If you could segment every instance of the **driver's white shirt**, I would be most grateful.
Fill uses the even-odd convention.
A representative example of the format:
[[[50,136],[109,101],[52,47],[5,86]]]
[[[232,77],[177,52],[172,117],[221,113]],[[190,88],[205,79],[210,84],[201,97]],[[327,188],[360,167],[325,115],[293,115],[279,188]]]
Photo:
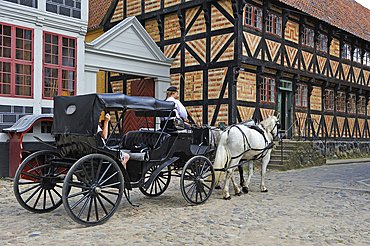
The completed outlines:
[[[173,97],[169,97],[165,100],[167,101],[171,101],[175,102],[175,107],[176,117],[184,119],[187,119],[187,113],[186,109],[181,102]],[[166,120],[168,119],[166,118],[165,118]]]

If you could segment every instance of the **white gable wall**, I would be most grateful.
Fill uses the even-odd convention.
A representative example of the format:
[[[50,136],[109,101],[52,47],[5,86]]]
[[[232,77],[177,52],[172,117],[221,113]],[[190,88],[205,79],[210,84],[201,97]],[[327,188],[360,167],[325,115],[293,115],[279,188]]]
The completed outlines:
[[[113,28],[85,46],[85,83],[78,88],[78,94],[96,92],[96,74],[99,70],[103,71],[114,72],[145,77],[150,77],[155,79],[155,95],[158,99],[164,97],[163,91],[169,86],[171,81],[170,74],[170,69],[173,60],[166,57],[135,17],[131,17],[124,20]]]

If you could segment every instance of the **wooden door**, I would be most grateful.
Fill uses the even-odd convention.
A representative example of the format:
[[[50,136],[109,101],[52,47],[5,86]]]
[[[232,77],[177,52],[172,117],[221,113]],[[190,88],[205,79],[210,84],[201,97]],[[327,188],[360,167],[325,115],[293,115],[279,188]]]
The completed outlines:
[[[128,80],[127,83],[127,95],[134,96],[139,96],[154,97],[155,89],[155,84],[153,79],[144,79],[140,80]],[[146,118],[139,118],[135,116],[134,111],[130,111],[125,114],[123,133],[124,134],[130,131],[138,130],[138,129],[147,127],[147,123],[145,119]],[[148,118],[149,127],[154,127],[154,118]]]

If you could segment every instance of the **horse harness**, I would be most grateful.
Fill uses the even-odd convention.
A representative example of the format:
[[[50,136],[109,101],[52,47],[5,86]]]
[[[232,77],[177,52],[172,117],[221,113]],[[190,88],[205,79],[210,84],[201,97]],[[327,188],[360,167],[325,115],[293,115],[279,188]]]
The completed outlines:
[[[244,149],[246,149],[246,144],[248,144],[249,148],[237,156],[231,157],[231,159],[236,159],[243,155],[247,152],[251,150],[256,151],[262,151],[251,158],[247,160],[243,161],[236,165],[230,167],[226,167],[226,166],[229,161],[226,161],[224,168],[215,170],[216,171],[226,171],[226,170],[240,166],[250,161],[254,160],[258,160],[264,158],[266,155],[268,150],[272,149],[275,144],[273,142],[269,143],[268,143],[267,139],[263,130],[256,125],[245,125],[251,129],[255,130],[261,134],[264,138],[265,142],[267,145],[265,148],[261,149],[255,149],[251,147],[247,137],[240,127],[237,125],[231,125],[227,130],[229,135],[229,133],[232,127],[235,127],[242,133],[243,137]],[[278,127],[278,123],[275,123],[275,126],[272,128],[271,133],[276,128],[274,127]]]

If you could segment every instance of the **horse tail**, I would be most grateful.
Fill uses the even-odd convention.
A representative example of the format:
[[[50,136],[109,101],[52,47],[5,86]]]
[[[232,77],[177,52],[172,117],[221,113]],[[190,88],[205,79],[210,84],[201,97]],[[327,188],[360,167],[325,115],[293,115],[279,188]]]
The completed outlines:
[[[215,158],[214,165],[213,165],[215,169],[220,169],[226,166],[228,166],[229,161],[230,163],[231,154],[230,150],[228,146],[228,142],[229,132],[223,132],[220,137],[220,141],[217,149]],[[215,185],[217,185],[220,180],[222,173],[221,171],[215,171],[215,177],[216,177],[215,181]]]

